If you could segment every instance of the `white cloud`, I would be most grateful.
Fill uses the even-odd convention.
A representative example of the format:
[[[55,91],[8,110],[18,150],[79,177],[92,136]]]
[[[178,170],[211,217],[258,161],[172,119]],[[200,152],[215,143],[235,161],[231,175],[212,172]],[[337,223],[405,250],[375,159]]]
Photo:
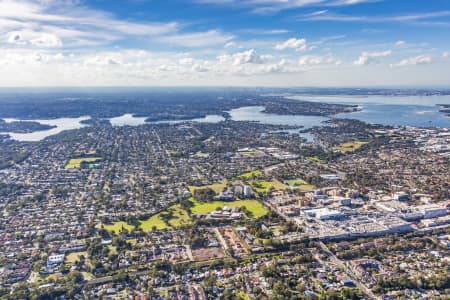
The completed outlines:
[[[312,86],[343,85],[342,81],[347,85],[383,85],[388,79],[391,84],[403,85],[423,83],[448,85],[449,69],[440,67],[439,64],[430,65],[439,76],[426,78],[405,68],[377,68],[373,71],[370,67],[360,69],[361,76],[354,76],[354,68],[339,68],[334,63],[331,54],[318,59],[315,54],[303,58],[302,66],[299,59],[285,58],[259,54],[250,50],[232,54],[226,54],[217,58],[206,59],[201,52],[182,53],[178,52],[153,52],[144,50],[120,49],[112,51],[69,52],[62,49],[55,50],[46,48],[26,49],[15,48],[11,49],[0,48],[0,86],[138,86],[209,85],[214,86],[221,85],[282,86],[307,85]]]
[[[209,70],[205,65],[199,64],[194,64],[191,69],[193,71],[191,72],[197,73],[201,73],[208,72]]]
[[[267,55],[258,55],[254,49],[252,49],[245,51],[236,53],[231,55],[227,54],[219,56],[218,58],[220,63],[225,64],[231,63],[234,66],[236,66],[248,64],[262,64],[268,61],[271,57]]]
[[[233,48],[237,46],[235,42],[232,41],[227,43],[224,45],[224,48]]]
[[[267,30],[259,32],[262,34],[271,35],[285,34],[291,32],[290,30],[284,29],[275,29],[271,30]]]
[[[232,76],[246,76],[270,74],[281,73],[290,73],[301,72],[302,70],[299,66],[286,59],[281,59],[278,61],[272,62],[276,59],[270,55],[259,55],[254,49],[249,50],[233,54],[227,54],[217,57],[218,61],[210,63],[209,71],[215,74],[226,74]]]
[[[330,3],[331,6],[338,6],[353,5],[365,3],[376,2],[381,2],[384,0],[335,0]]]
[[[180,65],[191,65],[193,64],[195,60],[194,59],[189,57],[190,58],[183,58],[178,61]]]
[[[428,55],[420,55],[418,56],[412,57],[401,60],[398,64],[392,65],[390,66],[397,67],[407,66],[416,65],[420,65],[429,64],[433,62],[433,57],[432,57]]]
[[[396,47],[401,47],[407,44],[406,43],[406,42],[402,40],[397,41],[394,45]]]
[[[308,66],[327,65],[339,65],[343,62],[342,61],[330,55],[324,56],[310,55],[307,55],[300,57],[299,62],[298,62],[300,66]]]
[[[30,39],[30,43],[35,46],[42,47],[60,47],[63,45],[61,39],[55,35],[46,33],[43,33],[38,37],[31,40]]]
[[[274,13],[279,11],[299,8],[309,6],[321,7],[328,6],[347,6],[371,2],[378,2],[384,0],[195,0],[193,1],[202,4],[229,5],[234,7],[238,6],[249,7],[253,12],[258,13],[266,14],[267,13]]]
[[[84,65],[89,66],[91,65],[96,66],[109,66],[120,65],[122,64],[117,58],[110,56],[107,55],[103,56],[97,56],[89,58],[88,58],[84,61]]]
[[[60,46],[64,44],[68,46],[93,45],[104,44],[114,40],[126,39],[133,37],[146,36],[146,37],[172,33],[179,31],[180,26],[177,22],[155,23],[127,21],[119,19],[113,15],[99,10],[91,9],[78,3],[80,1],[60,0],[0,0],[0,32],[21,33],[26,43],[31,46],[48,47]],[[11,42],[18,41],[12,38],[7,40]],[[26,35],[34,35],[29,37]]]
[[[57,60],[60,55],[50,53],[31,50],[15,49],[0,49],[0,65],[7,65],[16,68],[22,69],[25,67],[37,65],[47,64]],[[10,78],[16,77],[14,78],[20,80],[20,77],[10,76]],[[7,79],[6,78],[1,79]]]
[[[9,37],[7,41],[8,43],[18,45],[24,45],[28,42],[24,40],[24,39],[20,32],[11,32],[10,34],[9,32]]]
[[[222,45],[227,43],[234,39],[233,35],[223,33],[218,30],[211,30],[206,32],[184,33],[180,34],[166,35],[160,37],[155,40],[160,41],[158,42],[185,47],[201,47],[217,45]]]
[[[174,69],[170,66],[166,65],[160,65],[158,69],[159,71],[168,72],[173,70]]]
[[[57,36],[53,34],[43,32],[27,31],[14,31],[6,34],[9,36],[7,40],[8,43],[11,44],[24,46],[25,45],[40,47],[45,48],[59,47],[63,46],[61,39]]]
[[[374,83],[381,84],[389,78],[389,82],[411,82],[412,78],[420,83],[423,78],[406,68],[359,68],[360,76],[354,76],[355,67],[340,68],[341,60],[328,53],[338,53],[358,56],[352,47],[367,41],[355,40],[334,41],[346,37],[341,35],[320,38],[316,41],[299,38],[284,39],[288,30],[270,27],[262,29],[236,29],[235,35],[218,29],[204,29],[200,32],[189,30],[191,25],[168,21],[154,23],[121,18],[110,13],[88,7],[88,0],[0,0],[0,86],[48,85],[200,85],[204,84],[219,85],[241,85],[251,82],[259,85],[264,82],[271,85],[296,85],[300,83],[309,85]],[[310,0],[214,0],[224,4],[245,5],[251,9],[276,9],[287,9],[291,5],[306,5],[317,7],[310,17],[335,17],[366,21],[366,17],[334,15],[329,11],[331,4],[342,5],[357,4],[358,0],[316,0],[317,5]],[[433,50],[434,57],[414,57],[401,61],[398,65],[425,64],[436,60],[443,63],[430,65],[443,83],[448,78],[449,53],[439,49],[427,50],[432,47],[426,44],[411,50],[413,44],[406,44],[411,56]],[[369,22],[402,21],[417,20],[447,15],[442,13],[380,17],[368,16]],[[391,51],[363,52],[354,63],[359,66],[375,63],[390,55]],[[401,41],[381,41],[368,49],[402,45]],[[308,51],[303,53],[293,51]]]
[[[285,29],[256,29],[252,28],[254,29],[244,29],[240,30],[241,32],[246,33],[257,35],[279,35],[286,34],[291,32],[291,30]]]
[[[392,51],[388,50],[387,51],[377,52],[362,52],[358,59],[354,62],[355,65],[359,65],[361,66],[379,62],[379,59],[385,57],[392,55]]]
[[[418,21],[434,19],[439,18],[446,17],[450,16],[450,10],[438,11],[431,12],[410,14],[390,15],[357,15],[353,14],[351,15],[339,14],[335,13],[325,10],[321,11],[302,15],[297,19],[300,21],[321,21],[344,22],[352,22],[375,23],[397,22],[406,23],[410,23],[419,24]],[[439,22],[434,25],[450,24],[448,23],[443,23]],[[425,24],[426,25],[433,25],[432,23]]]
[[[152,23],[125,21],[118,19],[112,15],[99,10],[91,9],[78,4],[80,1],[49,0],[45,1],[39,0],[2,0],[0,3],[0,18],[7,20],[15,20],[21,22],[20,26],[41,26],[44,24],[51,24],[59,26],[63,28],[84,27],[88,30],[90,29],[112,31],[118,33],[134,35],[152,35],[172,32],[178,28],[178,24],[174,22],[162,23]]]
[[[307,49],[307,44],[306,39],[302,39],[292,38],[276,45],[275,48],[275,49],[279,50],[294,49],[297,51],[303,51]]]

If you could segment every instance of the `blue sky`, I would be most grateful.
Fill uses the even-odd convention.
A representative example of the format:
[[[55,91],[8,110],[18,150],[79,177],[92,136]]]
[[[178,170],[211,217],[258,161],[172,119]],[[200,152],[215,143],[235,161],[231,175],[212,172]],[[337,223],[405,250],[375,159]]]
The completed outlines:
[[[192,0],[0,0],[0,86],[415,86],[419,87],[434,86],[450,87],[450,1],[442,0]]]

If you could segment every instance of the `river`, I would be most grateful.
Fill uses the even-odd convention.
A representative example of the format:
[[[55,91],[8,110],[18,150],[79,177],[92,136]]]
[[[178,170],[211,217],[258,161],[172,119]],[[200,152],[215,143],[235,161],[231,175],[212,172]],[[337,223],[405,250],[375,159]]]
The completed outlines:
[[[321,102],[358,105],[362,110],[358,112],[339,114],[335,117],[357,119],[365,122],[386,125],[429,127],[445,127],[450,128],[450,118],[439,112],[440,107],[436,104],[450,104],[450,96],[407,96],[403,97],[381,96],[369,96],[365,97],[345,96],[308,96],[289,96],[290,99]],[[265,124],[299,126],[305,129],[321,125],[323,121],[329,120],[331,118],[318,116],[284,116],[263,113],[264,107],[260,106],[236,108],[228,112],[233,121],[251,121],[260,122]],[[6,132],[0,134],[8,134],[14,139],[20,141],[38,141],[66,130],[77,129],[86,126],[80,122],[89,119],[88,115],[77,118],[62,118],[50,120],[29,120],[48,125],[56,125],[57,127],[53,129],[28,133],[10,133]],[[131,114],[125,114],[121,116],[109,119],[113,126],[137,126],[145,124],[145,117],[136,117]],[[182,122],[203,122],[216,123],[225,120],[221,115],[209,115],[205,117],[188,120],[180,120],[153,122],[174,124]],[[307,133],[302,135],[311,141],[311,135]],[[21,120],[9,119],[4,119],[8,122]]]

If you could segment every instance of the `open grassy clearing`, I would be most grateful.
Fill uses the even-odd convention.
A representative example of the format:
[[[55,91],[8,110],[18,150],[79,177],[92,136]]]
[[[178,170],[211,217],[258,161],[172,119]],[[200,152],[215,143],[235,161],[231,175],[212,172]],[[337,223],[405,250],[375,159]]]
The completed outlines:
[[[147,232],[152,231],[154,227],[157,230],[161,230],[174,228],[178,228],[182,226],[191,225],[192,221],[190,217],[186,211],[179,205],[175,205],[170,207],[165,211],[155,215],[146,220],[140,220],[139,223],[140,223],[139,227],[143,230]],[[172,213],[172,217],[168,221],[169,225],[164,221],[162,215],[168,213],[170,210]],[[133,227],[127,224],[129,226]]]
[[[88,255],[86,251],[82,252],[77,252],[71,253],[66,256],[66,262],[69,263],[73,263],[77,261],[82,256],[84,256],[86,259],[88,256]]]
[[[245,180],[250,180],[255,177],[261,176],[263,172],[260,170],[257,170],[253,171],[244,173],[237,177],[238,179]]]
[[[170,227],[160,218],[160,214],[156,214],[146,220],[139,221],[141,229],[147,232],[152,231],[154,227],[158,230],[160,230],[169,229]]]
[[[175,205],[168,209],[173,211],[173,217],[168,221],[171,226],[176,228],[188,225],[191,225],[192,221],[191,217],[188,215],[187,211],[183,209],[180,205]]]
[[[107,245],[107,247],[109,250],[109,254],[112,255],[117,254],[117,249],[114,245],[113,247],[110,243],[110,245]]]
[[[88,158],[82,158],[70,159],[68,163],[65,168],[68,169],[77,169],[81,167],[81,164],[85,162],[85,163],[96,162],[102,160],[102,158],[100,157],[90,157]]]
[[[306,185],[308,184],[305,180],[301,179],[294,179],[292,180],[285,180],[284,183],[290,186],[295,186]]]
[[[138,244],[137,243],[137,239],[127,239],[126,242],[131,244],[132,245]]]
[[[155,228],[157,230],[162,230],[175,228],[179,228],[184,226],[188,226],[192,224],[192,220],[187,211],[178,204],[170,207],[166,210],[153,216],[146,220],[139,220],[140,225],[139,226],[142,230],[147,232],[151,231]],[[223,201],[201,202],[198,201],[193,198],[189,198],[192,204],[191,211],[194,214],[208,214],[214,212],[218,208],[222,209],[226,206],[231,207],[246,207],[246,209],[252,213],[253,217],[260,218],[268,213],[268,209],[260,202],[254,199],[230,201]],[[118,234],[124,229],[131,230],[135,227],[122,221],[118,221],[110,225],[104,225],[104,228],[109,231]],[[169,213],[170,212],[173,214],[166,224],[163,218],[165,214]],[[191,192],[199,187],[190,187]],[[213,188],[219,189],[219,184]],[[221,186],[225,186],[224,184],[220,184]]]
[[[339,145],[338,149],[340,152],[345,154],[346,153],[357,151],[359,149],[363,146],[369,143],[367,142],[357,141],[355,142],[350,142]]]
[[[147,232],[152,231],[154,227],[158,230],[162,230],[172,228],[169,226],[161,219],[160,214],[156,214],[146,220],[140,220],[139,223],[140,223],[139,228]],[[111,225],[104,225],[105,229],[116,234],[120,234],[121,233],[123,228],[128,229],[126,230],[130,231],[135,227],[122,221],[117,221],[119,222],[115,222]]]
[[[273,232],[275,236],[283,234],[282,233],[282,228],[283,230],[282,226],[276,225],[277,226],[272,226],[271,229]]]
[[[179,206],[178,204],[167,209],[167,211],[154,215],[146,220],[139,220],[139,226],[142,230],[147,232],[151,231],[155,228],[157,230],[162,230],[181,227],[182,226],[191,224],[191,219],[186,211]],[[105,229],[111,232],[118,234],[122,231],[122,227],[130,231],[135,227],[122,221],[118,221],[120,222],[115,222],[111,225],[104,225]],[[161,215],[170,210],[172,211],[173,217],[168,221],[169,225],[163,220]]]
[[[251,184],[252,189],[258,193],[265,193],[269,192],[272,186],[271,182],[267,181],[253,181],[249,183]]]
[[[135,227],[127,223],[122,221],[118,221],[120,222],[115,222],[110,225],[104,225],[104,228],[108,231],[113,232],[117,234],[119,234],[121,233],[123,229],[128,229],[126,230],[130,231]]]
[[[272,188],[276,190],[283,190],[287,188],[287,186],[279,181],[275,179],[276,180],[268,181],[253,181],[249,183],[256,192],[261,193],[265,193],[269,192]]]
[[[249,295],[246,293],[242,291],[238,291],[237,293],[237,297],[238,295],[239,299],[244,300],[249,300],[251,299]]]
[[[265,154],[263,152],[259,151],[247,151],[243,152],[239,152],[240,155],[245,156],[264,156]]]
[[[307,158],[310,160],[318,163],[325,163],[325,161],[321,159],[317,156],[312,156]]]
[[[188,187],[191,194],[194,194],[195,190],[204,189],[210,188],[210,189],[214,190],[214,192],[218,194],[222,192],[223,190],[227,185],[226,181],[221,183],[218,183],[210,185],[204,186],[190,186]]]
[[[291,187],[293,187],[297,188],[302,191],[308,191],[317,189],[318,188],[314,185],[309,184],[309,183],[302,179],[296,179],[292,180],[287,180],[283,182],[285,183]]]
[[[272,186],[277,190],[282,190],[287,189],[287,186],[283,183],[276,179],[275,179],[273,180],[272,181]]]
[[[231,207],[241,207],[246,206],[247,210],[251,212],[255,218],[259,218],[267,214],[268,210],[257,200],[250,199],[248,200],[226,201],[222,201],[204,202],[206,203],[196,201],[195,199],[189,200],[194,204],[191,210],[193,214],[208,214],[213,212],[217,210],[217,208],[222,208],[226,206]]]
[[[82,272],[83,279],[89,281],[87,280],[92,280],[96,277],[94,275],[88,272]]]
[[[307,184],[303,185],[298,186],[298,188],[302,191],[306,191],[315,190],[318,188],[315,185]]]

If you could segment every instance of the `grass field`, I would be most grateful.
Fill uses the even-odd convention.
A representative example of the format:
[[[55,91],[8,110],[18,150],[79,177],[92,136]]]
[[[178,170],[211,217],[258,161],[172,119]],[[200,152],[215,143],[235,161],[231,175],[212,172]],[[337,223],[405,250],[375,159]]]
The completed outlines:
[[[85,162],[89,163],[90,162],[95,162],[103,159],[100,157],[91,157],[89,158],[84,158],[70,159],[68,163],[65,168],[68,169],[75,169],[80,168],[82,163]]]
[[[195,190],[202,189],[211,188],[215,192],[218,194],[223,191],[223,190],[227,185],[226,181],[221,183],[218,183],[206,186],[189,186],[189,191],[193,194],[194,194]]]
[[[82,272],[82,273],[84,280],[93,280],[95,278],[93,274],[86,272]]]
[[[140,221],[140,228],[147,232],[152,231],[153,227],[155,226],[157,230],[161,230],[171,228],[160,218],[160,214],[156,214],[148,219]]]
[[[73,263],[78,260],[80,256],[84,256],[86,259],[88,256],[87,252],[83,251],[85,252],[77,252],[71,253],[66,256],[66,262],[71,263]]]
[[[285,180],[284,183],[290,186],[294,186],[307,185],[308,183],[302,179],[295,179],[291,180]]]
[[[310,159],[312,161],[314,161],[318,163],[325,163],[325,161],[321,159],[317,156],[312,156],[307,159]]]
[[[131,244],[132,245],[138,244],[137,243],[137,239],[127,239],[126,242]]]
[[[135,227],[131,225],[130,225],[125,222],[121,221],[117,222],[112,223],[114,224],[108,225],[104,225],[104,228],[108,231],[113,232],[119,235],[122,230],[123,227],[129,231],[130,231]]]
[[[143,220],[139,221],[140,225],[138,226],[141,228],[145,231],[147,232],[152,231],[153,226],[155,226],[157,230],[161,230],[171,228],[160,218],[160,214],[158,214],[153,216],[146,220]],[[135,227],[122,221],[118,221],[120,222],[115,222],[111,225],[104,225],[105,229],[116,234],[120,234],[122,230],[122,226],[128,230],[130,231]]]
[[[368,144],[368,142],[365,142],[358,141],[354,142],[350,142],[339,145],[338,150],[343,154],[356,151],[366,144]]]
[[[238,295],[239,299],[244,300],[249,300],[251,299],[249,295],[246,293],[242,291],[238,291],[237,293],[237,297]]]
[[[185,225],[189,225],[193,222],[192,221],[190,217],[186,211],[180,205],[176,205],[169,208],[169,209],[173,211],[173,217],[170,221],[169,219],[169,224],[173,227],[177,228]]]
[[[250,182],[250,184],[255,191],[259,193],[265,193],[269,192],[273,187],[276,190],[283,190],[287,188],[287,186],[279,181],[278,180],[274,180],[272,181],[256,181]]]
[[[272,181],[272,186],[277,190],[282,190],[287,188],[287,186],[283,183],[275,179],[275,180]]]
[[[187,211],[178,204],[170,207],[165,211],[155,215],[146,220],[139,220],[140,225],[139,226],[142,230],[147,232],[152,231],[154,227],[158,230],[162,230],[175,228],[179,228],[183,226],[188,226],[192,224],[192,220]],[[191,212],[194,214],[208,214],[226,206],[231,207],[241,207],[245,206],[252,214],[256,218],[260,218],[268,213],[268,209],[266,209],[262,203],[257,200],[251,199],[247,200],[227,201],[198,202],[193,198],[189,199],[192,203]],[[122,221],[118,221],[110,225],[104,225],[105,230],[119,234],[123,228],[131,231],[134,227]],[[192,193],[197,189],[210,187],[212,189],[216,191],[221,192],[226,185],[226,183],[220,183],[215,185],[199,187],[190,186],[189,188]],[[161,217],[162,213],[167,213],[168,211],[172,211],[172,218],[166,223]],[[279,182],[274,185],[278,184],[285,188],[286,186]],[[268,182],[269,188],[275,183]]]
[[[241,207],[245,206],[253,215],[255,218],[259,218],[267,214],[268,210],[257,200],[241,200],[226,202],[228,201],[222,201],[204,202],[206,203],[199,202],[191,198],[191,202],[194,204],[191,210],[193,214],[208,214],[214,211],[218,208],[222,208],[226,206],[231,207]]]
[[[301,185],[297,187],[302,191],[308,191],[317,189],[318,188],[314,185],[306,184],[305,185]]]
[[[154,226],[157,230],[161,230],[174,228],[178,228],[185,225],[190,225],[192,221],[190,217],[186,211],[182,209],[180,205],[175,205],[167,209],[167,211],[171,210],[174,216],[168,221],[169,225],[161,218],[161,214],[165,212],[154,215],[146,220],[140,220],[139,223],[140,223],[139,227],[143,230],[147,232],[152,231]],[[122,226],[128,230],[132,230],[134,227],[122,221],[116,222],[111,225],[104,225],[105,229],[111,232],[118,234],[122,231]]]
[[[117,249],[114,245],[113,247],[110,243],[110,245],[107,245],[107,247],[109,250],[109,254],[113,255],[117,254]]]
[[[176,228],[184,226],[189,225],[193,222],[190,217],[186,211],[179,205],[175,205],[167,209],[167,211],[172,211],[173,216],[168,222],[170,226],[167,225],[161,217],[162,212],[153,216],[147,220],[140,221],[140,227],[145,231],[151,231],[154,225],[157,230]]]
[[[249,156],[261,155],[263,153],[259,151],[246,151],[244,152],[239,152],[239,154]]]
[[[244,173],[239,176],[238,175],[238,179],[245,180],[249,180],[255,177],[262,175],[262,171],[260,170],[255,170],[255,171]]]

